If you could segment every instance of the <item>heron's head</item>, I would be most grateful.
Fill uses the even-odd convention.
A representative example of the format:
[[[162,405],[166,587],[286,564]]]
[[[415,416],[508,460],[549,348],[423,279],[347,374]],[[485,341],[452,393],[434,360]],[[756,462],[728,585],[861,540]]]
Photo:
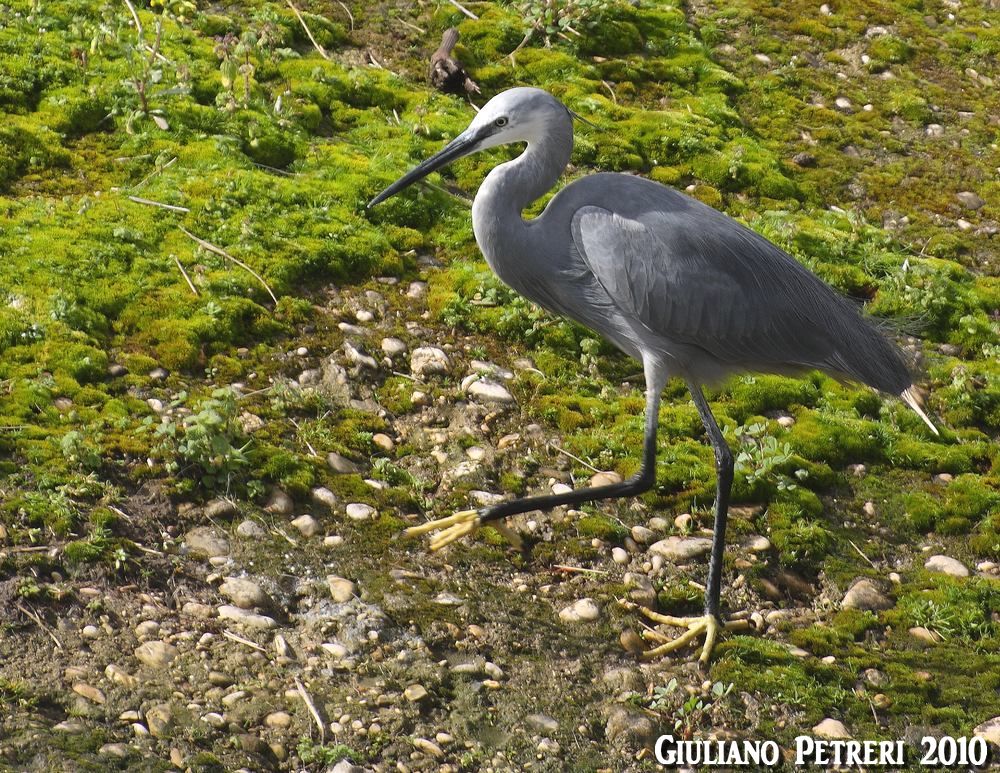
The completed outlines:
[[[472,153],[505,144],[523,142],[530,143],[553,131],[569,129],[570,139],[572,135],[570,113],[564,105],[545,90],[527,87],[518,87],[503,92],[492,98],[477,114],[467,129],[440,151],[420,164],[383,191],[368,204],[369,208],[388,198],[436,170]]]

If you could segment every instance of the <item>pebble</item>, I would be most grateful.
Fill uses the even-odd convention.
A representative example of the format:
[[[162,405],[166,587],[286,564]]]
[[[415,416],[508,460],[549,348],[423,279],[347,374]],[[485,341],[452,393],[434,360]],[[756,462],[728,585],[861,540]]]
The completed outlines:
[[[847,609],[869,610],[870,611],[890,609],[894,606],[894,602],[881,593],[869,579],[860,579],[846,593],[841,604],[842,608]]]
[[[556,740],[547,738],[543,738],[539,742],[536,748],[539,753],[545,755],[555,755],[559,753],[561,748],[559,743]]]
[[[239,524],[236,529],[237,536],[246,539],[258,540],[266,537],[267,532],[256,520],[246,519]]]
[[[51,728],[55,731],[70,734],[78,734],[82,733],[86,730],[86,726],[80,721],[71,719],[58,723]]]
[[[233,605],[220,605],[217,610],[220,619],[227,619],[237,623],[245,624],[249,627],[263,629],[271,629],[277,627],[277,621],[270,617],[265,615],[256,614],[249,611]]]
[[[376,512],[375,508],[367,504],[359,503],[351,503],[346,506],[346,513],[349,518],[353,520],[359,521],[371,519],[375,517]]]
[[[889,680],[887,675],[883,672],[875,668],[867,668],[862,673],[862,678],[870,685],[876,687],[881,687],[888,683]]]
[[[557,482],[552,484],[550,488],[552,494],[557,495],[562,495],[573,491],[573,487],[567,484],[561,482]]]
[[[876,514],[876,509],[872,501],[866,501],[864,504],[862,509],[865,515],[869,517],[874,517]]]
[[[294,509],[294,503],[291,497],[285,492],[276,487],[271,490],[269,498],[264,508],[267,512],[276,514],[285,515],[291,514]]]
[[[427,739],[421,738],[415,738],[412,742],[414,747],[428,755],[437,758],[444,757],[444,751],[435,743]]]
[[[943,555],[933,555],[925,563],[925,568],[931,571],[945,574],[955,577],[968,577],[970,573],[967,567],[959,561],[953,558]]]
[[[672,536],[650,545],[649,552],[660,555],[670,561],[681,562],[690,560],[708,553],[711,548],[712,541],[708,538],[694,537],[683,538]]]
[[[204,509],[204,514],[207,519],[229,519],[235,516],[239,513],[238,509],[234,502],[227,499],[217,498],[209,502]]]
[[[356,584],[350,580],[330,574],[327,578],[332,599],[338,603],[345,603],[351,600],[356,594]]]
[[[148,375],[149,378],[154,381],[163,381],[169,376],[169,372],[165,368],[157,367],[150,371]]]
[[[614,547],[612,550],[612,558],[615,563],[620,564],[626,564],[630,561],[627,551],[620,547]]]
[[[81,631],[81,637],[88,639],[97,639],[100,635],[100,629],[93,625],[85,625]]]
[[[317,487],[311,490],[311,498],[314,503],[332,509],[338,504],[338,497],[329,489],[325,487]]]
[[[106,695],[99,689],[86,683],[77,683],[72,686],[73,692],[94,703],[103,704],[106,702]]]
[[[630,709],[623,706],[618,706],[611,711],[605,726],[605,736],[610,742],[623,741],[630,741],[641,747],[655,737],[655,730],[652,720],[648,717],[634,709]]]
[[[835,99],[835,106],[839,109],[847,111],[852,109],[852,103],[848,98],[844,97],[839,97]]]
[[[227,708],[230,708],[246,698],[247,694],[244,690],[236,690],[224,696],[221,700],[222,704]]]
[[[422,281],[414,281],[409,284],[406,294],[408,298],[417,299],[426,295],[428,287],[427,283]]]
[[[273,602],[266,592],[256,583],[246,578],[228,577],[219,588],[219,592],[239,607],[246,609],[251,609],[255,607],[268,608],[273,607]]]
[[[210,558],[230,555],[230,544],[228,539],[222,531],[214,527],[202,526],[191,529],[185,536],[185,542],[189,551],[193,554]]]
[[[451,367],[450,361],[446,353],[438,347],[419,347],[411,353],[410,363],[411,373],[418,377],[429,375],[448,373]]]
[[[841,721],[830,718],[826,718],[811,729],[814,736],[825,739],[836,740],[850,739],[852,737],[846,727]]]
[[[655,532],[648,528],[640,525],[636,525],[631,528],[630,532],[633,539],[640,544],[646,544],[652,541],[656,537]]]
[[[996,745],[1000,745],[1000,715],[982,723],[973,729],[973,735],[983,738],[990,743]]]
[[[318,534],[321,530],[321,525],[313,516],[306,514],[296,518],[291,521],[291,525],[305,537],[309,538]]]
[[[577,622],[588,622],[597,620],[600,616],[600,608],[591,598],[583,598],[566,607],[559,612],[559,618],[564,622],[570,623]]]
[[[603,471],[592,475],[588,484],[592,487],[598,487],[611,485],[620,483],[624,480],[619,473],[612,471]]]
[[[355,474],[360,473],[361,469],[359,465],[339,453],[333,452],[328,454],[327,461],[329,467],[335,472],[341,474]]]
[[[941,638],[939,635],[925,627],[921,626],[914,627],[911,627],[908,631],[910,635],[917,639],[926,643],[933,644],[940,642]]]
[[[139,661],[152,668],[161,669],[167,667],[179,654],[177,648],[166,642],[157,640],[143,643],[134,650],[134,654]]]
[[[402,354],[406,352],[407,346],[405,342],[398,338],[392,337],[387,337],[382,339],[381,346],[383,353],[390,357],[394,357]]]
[[[412,684],[404,688],[403,695],[406,700],[412,703],[417,703],[427,698],[429,694],[425,687],[420,684]]]
[[[184,604],[181,609],[182,613],[189,616],[204,619],[212,617],[214,613],[213,608],[208,605],[193,601],[189,601]]]
[[[509,404],[515,402],[514,396],[502,385],[495,382],[483,379],[477,379],[471,383],[466,387],[466,391],[470,396],[480,402],[489,403]]]
[[[525,723],[535,731],[539,733],[555,734],[559,728],[559,722],[551,716],[540,713],[525,716]]]
[[[168,736],[172,728],[174,721],[174,717],[173,712],[169,704],[160,704],[147,709],[145,717],[149,732],[153,737],[162,738]]]
[[[138,686],[138,681],[136,677],[127,672],[119,666],[112,663],[107,666],[104,671],[106,679],[127,689],[133,689]]]
[[[944,128],[941,124],[932,123],[925,126],[925,132],[928,137],[940,137],[944,135]]]
[[[675,528],[683,532],[688,532],[691,528],[693,523],[693,519],[691,515],[687,513],[684,513],[677,516],[673,521]]]
[[[765,54],[761,53],[758,53],[753,56],[757,61],[763,64],[771,64],[771,58]]]
[[[323,543],[324,547],[338,547],[343,544],[344,540],[342,536],[338,535],[329,535],[324,538]]]
[[[974,192],[968,191],[962,191],[956,194],[956,197],[963,206],[973,210],[977,210],[983,207],[987,202]]]
[[[98,753],[100,756],[113,757],[124,759],[129,755],[130,749],[125,743],[105,743],[99,748]]]
[[[395,444],[393,440],[387,435],[383,433],[377,433],[372,436],[372,441],[376,447],[386,452],[390,452],[394,450]]]
[[[749,552],[756,553],[763,553],[771,549],[771,543],[769,539],[761,535],[749,535],[744,541],[743,545]]]
[[[158,634],[161,625],[155,621],[143,621],[136,626],[134,630],[135,636],[141,640],[152,637]]]
[[[281,711],[276,711],[267,715],[264,721],[266,726],[277,729],[287,729],[291,724],[292,718],[287,712]]]

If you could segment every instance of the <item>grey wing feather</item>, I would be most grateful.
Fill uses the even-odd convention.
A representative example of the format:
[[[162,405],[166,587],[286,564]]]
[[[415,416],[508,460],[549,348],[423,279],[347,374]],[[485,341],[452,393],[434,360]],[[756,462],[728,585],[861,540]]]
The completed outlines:
[[[577,250],[619,308],[660,337],[703,350],[736,369],[773,370],[817,368],[897,394],[912,382],[897,348],[851,304],[766,239],[716,211],[692,201],[690,208],[652,208],[629,219],[601,207],[581,207],[572,218],[572,233]]]

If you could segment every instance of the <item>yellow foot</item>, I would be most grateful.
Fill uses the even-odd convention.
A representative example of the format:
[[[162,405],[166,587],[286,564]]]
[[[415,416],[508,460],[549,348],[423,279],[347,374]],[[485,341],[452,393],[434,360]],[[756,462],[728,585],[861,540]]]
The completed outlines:
[[[433,532],[440,532],[431,537],[430,550],[435,551],[475,531],[480,526],[480,515],[478,510],[467,510],[458,512],[444,518],[434,520],[418,526],[407,528],[404,532],[404,536],[413,537]]]
[[[710,614],[694,617],[676,617],[660,614],[639,606],[639,611],[652,621],[674,627],[688,629],[674,639],[654,629],[645,629],[642,634],[645,639],[659,642],[659,645],[643,653],[642,657],[647,660],[654,659],[681,649],[704,634],[704,642],[699,662],[704,666],[708,663],[720,631],[745,631],[750,629],[750,621],[743,619],[736,619],[723,622],[715,616]],[[637,605],[628,604],[633,608]]]

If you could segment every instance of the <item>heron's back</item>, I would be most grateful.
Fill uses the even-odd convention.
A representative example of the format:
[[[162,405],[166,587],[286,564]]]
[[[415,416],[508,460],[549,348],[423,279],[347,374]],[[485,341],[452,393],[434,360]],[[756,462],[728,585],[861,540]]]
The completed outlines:
[[[913,382],[901,350],[852,302],[835,291],[776,246],[723,213],[663,185],[626,174],[596,174],[575,181],[557,195],[537,222],[541,233],[559,232],[573,246],[556,260],[567,277],[577,273],[576,286],[549,286],[544,293],[557,299],[543,304],[603,333],[602,320],[620,337],[622,320],[629,322],[639,349],[661,348],[688,376],[706,384],[738,371],[791,372],[817,368],[838,377],[857,381],[896,395]],[[564,253],[554,241],[548,250]]]

